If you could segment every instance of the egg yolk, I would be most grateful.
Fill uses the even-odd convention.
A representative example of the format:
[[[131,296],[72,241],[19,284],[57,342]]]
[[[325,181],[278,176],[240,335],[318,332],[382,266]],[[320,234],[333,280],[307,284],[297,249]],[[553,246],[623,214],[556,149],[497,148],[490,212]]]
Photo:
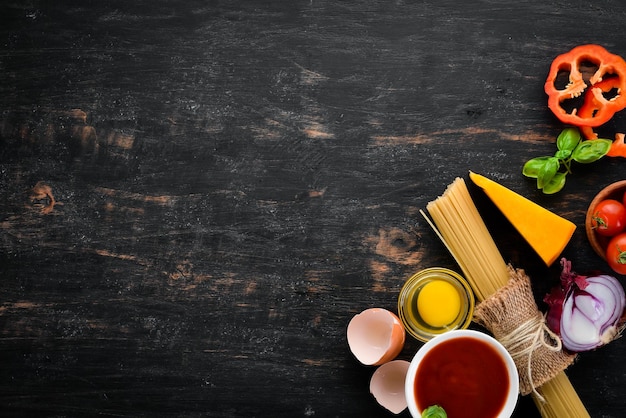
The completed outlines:
[[[418,312],[421,318],[429,325],[433,327],[442,327],[451,323],[457,316],[461,308],[461,299],[459,294],[453,285],[445,281],[440,280],[436,280],[426,284],[421,290],[418,296],[417,301]]]

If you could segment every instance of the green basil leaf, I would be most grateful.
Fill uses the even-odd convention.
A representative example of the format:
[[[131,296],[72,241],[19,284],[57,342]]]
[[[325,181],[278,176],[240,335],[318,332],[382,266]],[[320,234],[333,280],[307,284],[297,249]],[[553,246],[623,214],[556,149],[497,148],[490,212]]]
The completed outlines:
[[[421,418],[447,418],[447,414],[443,408],[437,405],[436,405],[426,408],[422,413]]]
[[[528,161],[524,164],[522,172],[524,176],[532,178],[537,178],[540,171],[547,162],[546,161],[554,157],[537,157]]]
[[[583,141],[576,147],[572,153],[572,159],[579,163],[591,163],[596,161],[606,155],[611,147],[612,141],[604,139],[596,139],[594,140],[587,140]]]
[[[559,150],[566,150],[571,151],[575,149],[578,144],[581,140],[581,136],[579,130],[576,128],[571,127],[565,129],[561,132],[557,138],[556,144]]]
[[[565,159],[569,158],[572,153],[572,151],[571,150],[567,150],[563,149],[565,150],[559,150],[555,153],[555,157],[561,160],[565,160]]]
[[[542,190],[544,194],[553,194],[563,189],[566,179],[566,173],[560,172],[555,174],[549,182],[545,184]]]
[[[544,164],[541,168],[538,173],[537,180],[537,187],[542,190],[545,186],[545,185],[549,184],[552,179],[557,173],[557,172],[560,167],[560,163],[557,157],[551,157],[546,160]]]

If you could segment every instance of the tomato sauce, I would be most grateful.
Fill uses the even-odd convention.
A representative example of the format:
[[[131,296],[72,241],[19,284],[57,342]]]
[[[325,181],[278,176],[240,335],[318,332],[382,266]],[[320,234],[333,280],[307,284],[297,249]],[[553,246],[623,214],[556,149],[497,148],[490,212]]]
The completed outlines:
[[[415,394],[418,407],[422,410],[432,405],[439,405],[444,408],[449,418],[496,418],[505,405],[510,384],[505,362],[495,349],[483,341],[470,337],[446,340],[426,354],[418,367],[415,379]]]

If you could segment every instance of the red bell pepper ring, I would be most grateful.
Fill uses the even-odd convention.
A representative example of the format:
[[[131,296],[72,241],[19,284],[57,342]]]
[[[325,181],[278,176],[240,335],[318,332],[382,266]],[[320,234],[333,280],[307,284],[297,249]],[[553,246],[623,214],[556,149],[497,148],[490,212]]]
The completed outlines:
[[[626,107],[626,95],[622,94],[626,89],[626,61],[619,56],[611,53],[601,46],[593,44],[576,46],[570,51],[556,57],[552,63],[544,88],[548,98],[548,106],[557,117],[564,123],[580,127],[597,127],[609,121],[615,113]],[[583,105],[580,109],[566,110],[563,106],[564,101],[578,97],[585,94]],[[580,66],[586,63],[590,63],[598,67],[588,78],[583,76]],[[557,76],[564,72],[568,73],[568,84],[561,90],[555,84]],[[616,94],[610,98],[606,98],[603,93],[616,88]],[[613,81],[605,82],[611,85],[611,89],[604,91],[605,85],[601,84],[604,79]]]
[[[597,97],[605,98],[604,94],[618,90],[620,81],[618,77],[610,77],[604,79],[586,90],[584,101],[577,114],[582,118],[592,118],[594,114],[602,105],[602,104]],[[598,135],[594,131],[592,126],[579,126],[579,130],[585,139],[597,139]]]

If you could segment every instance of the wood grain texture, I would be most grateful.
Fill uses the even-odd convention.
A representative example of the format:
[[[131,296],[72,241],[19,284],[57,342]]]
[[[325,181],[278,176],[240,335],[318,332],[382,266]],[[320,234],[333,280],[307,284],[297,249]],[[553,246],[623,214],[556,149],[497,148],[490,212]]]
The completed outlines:
[[[14,1],[1,6],[0,80],[0,408],[5,416],[386,417],[367,389],[373,369],[359,365],[349,352],[344,333],[353,314],[372,306],[394,309],[402,282],[418,269],[435,266],[458,268],[418,213],[455,178],[477,170],[580,225],[564,255],[574,260],[576,269],[607,268],[586,243],[583,226],[587,202],[606,184],[623,178],[624,162],[618,159],[576,169],[562,194],[543,197],[520,172],[525,160],[554,152],[554,139],[562,127],[548,111],[542,85],[552,58],[580,43],[599,43],[615,53],[626,55],[622,32],[626,9],[618,0],[596,4],[527,0],[508,5],[493,1],[285,1],[63,1],[51,3],[36,0],[26,3]],[[593,417],[624,417],[622,339],[584,356],[567,373]],[[483,195],[473,190],[505,258],[532,273],[538,298],[556,280],[558,269],[546,269]],[[515,417],[539,416],[530,399],[522,399]],[[624,116],[618,115],[601,130],[608,135],[626,126]],[[409,360],[421,344],[409,339],[400,357]]]

